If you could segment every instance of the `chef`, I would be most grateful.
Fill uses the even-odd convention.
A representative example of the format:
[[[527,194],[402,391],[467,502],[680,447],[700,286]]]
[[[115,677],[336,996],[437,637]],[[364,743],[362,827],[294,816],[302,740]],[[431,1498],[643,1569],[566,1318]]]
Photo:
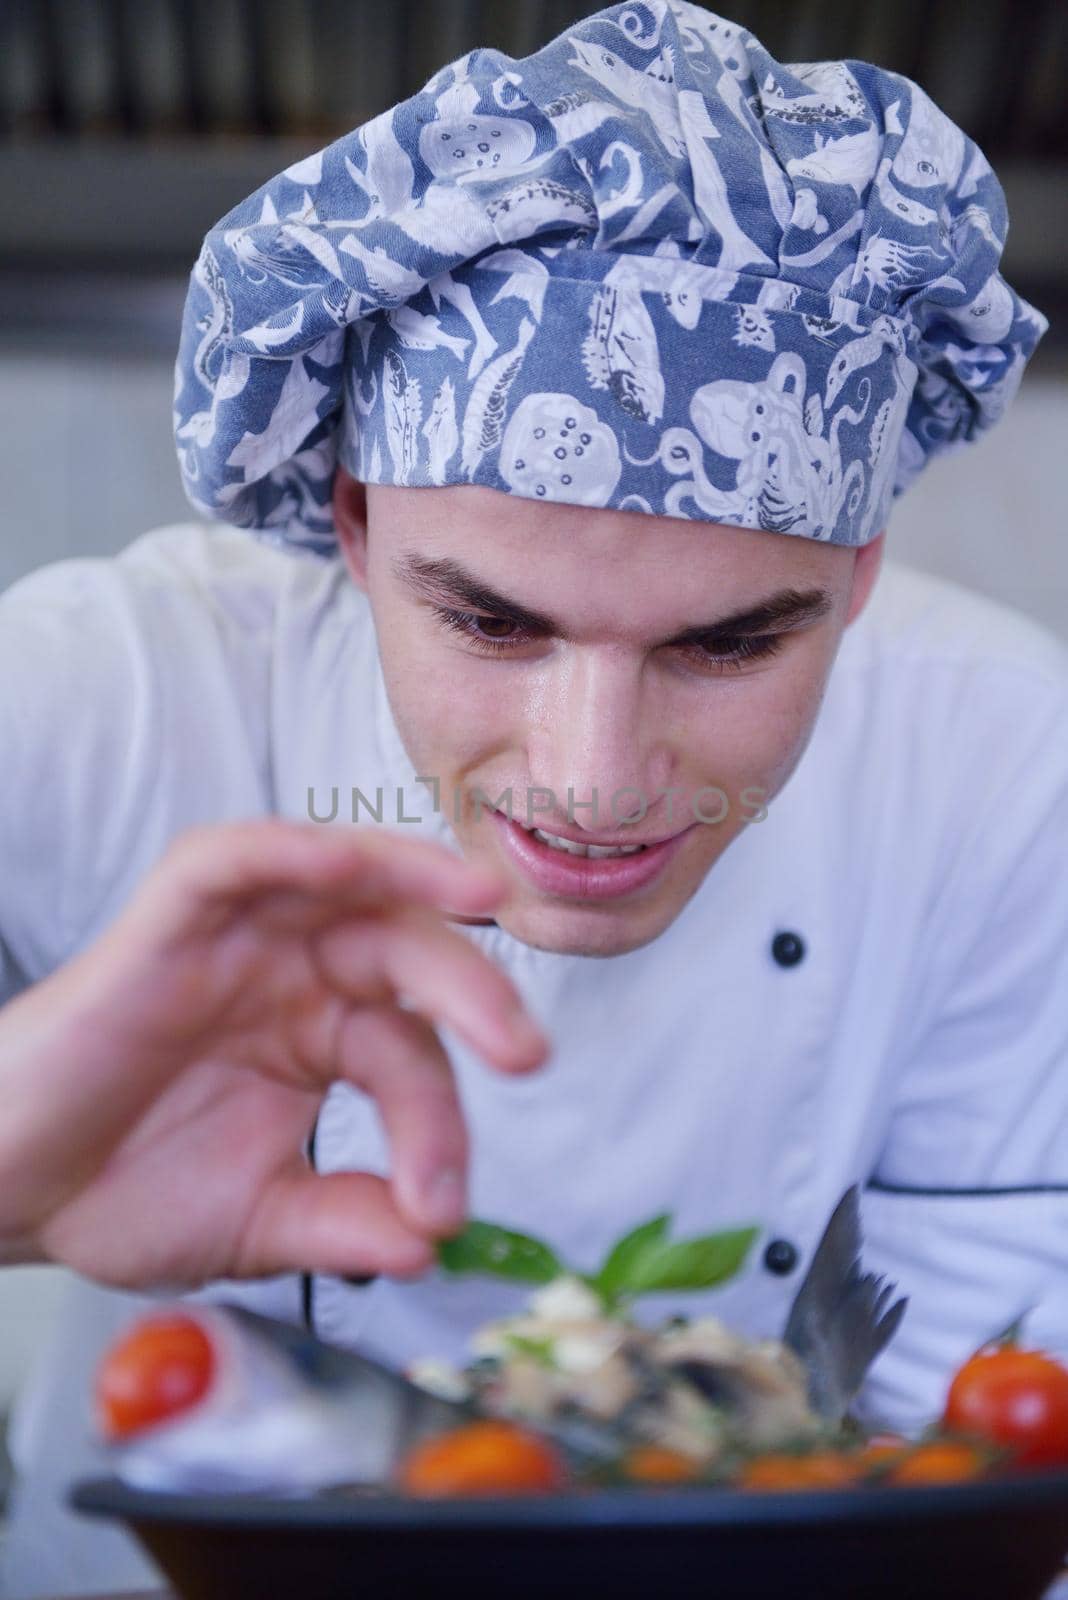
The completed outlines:
[[[118,1289],[174,1288],[248,1304],[400,1364],[422,1355],[459,1359],[476,1324],[515,1308],[523,1291],[436,1273],[431,1242],[471,1213],[539,1234],[584,1270],[629,1226],[668,1210],[683,1234],[756,1222],[762,1233],[739,1278],[712,1295],[672,1295],[670,1310],[713,1312],[752,1336],[777,1335],[830,1211],[849,1184],[862,1184],[866,1259],[910,1297],[904,1324],[864,1386],[861,1415],[913,1431],[937,1414],[953,1367],[1023,1312],[1029,1338],[1068,1355],[1068,666],[1057,641],[1006,608],[882,559],[890,508],[931,458],[981,437],[1005,411],[1046,322],[998,273],[1007,224],[1002,190],[980,151],[910,80],[858,61],[782,66],[748,32],[678,0],[601,11],[524,61],[480,50],[444,69],[416,96],[270,181],[211,230],[192,275],[178,362],[174,417],[181,473],[202,522],[149,532],[115,559],[66,561],[25,578],[0,599],[1,1082],[22,1110],[4,1144],[6,1260],[59,1259]],[[15,1444],[24,1486],[11,1543],[16,1582],[144,1581],[129,1550],[50,1514],[59,1488],[86,1460],[74,1421],[93,1352],[130,1297],[84,1286],[21,1413]],[[320,965],[293,978],[298,941],[314,943]]]

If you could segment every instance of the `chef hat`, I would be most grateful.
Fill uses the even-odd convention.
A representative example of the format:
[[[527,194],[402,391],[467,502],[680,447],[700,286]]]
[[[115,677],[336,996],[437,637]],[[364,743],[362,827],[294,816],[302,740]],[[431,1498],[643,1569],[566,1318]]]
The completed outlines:
[[[698,519],[861,546],[884,528],[890,506],[932,456],[971,442],[1000,418],[1047,323],[997,272],[1008,224],[1003,192],[981,150],[908,78],[856,60],[780,65],[749,32],[683,0],[634,0],[592,15],[525,60],[479,49],[439,72],[421,92],[272,179],[209,232],[191,278],[176,372],[175,433],[187,494],[200,512],[329,554],[336,548],[330,500],[337,461],[362,482],[413,485],[480,484],[529,498]]]

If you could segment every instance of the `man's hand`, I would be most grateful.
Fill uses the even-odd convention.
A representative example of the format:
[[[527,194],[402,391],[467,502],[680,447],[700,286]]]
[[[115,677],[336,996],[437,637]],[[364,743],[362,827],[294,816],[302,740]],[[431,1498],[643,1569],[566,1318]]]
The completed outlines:
[[[466,1136],[452,1072],[434,1027],[445,1024],[497,1069],[519,1073],[541,1064],[549,1049],[506,975],[445,920],[444,913],[483,915],[501,902],[505,886],[490,869],[464,862],[440,845],[365,828],[341,830],[272,819],[195,828],[178,837],[112,926],[84,953],[0,1010],[0,1260],[53,1260],[116,1286],[193,1285],[220,1277],[255,1277],[293,1270],[411,1275],[430,1265],[433,1238],[459,1228],[465,1209]],[[303,1154],[324,1093],[340,1079],[374,1098],[392,1148],[390,1181],[365,1173],[315,1174]]]

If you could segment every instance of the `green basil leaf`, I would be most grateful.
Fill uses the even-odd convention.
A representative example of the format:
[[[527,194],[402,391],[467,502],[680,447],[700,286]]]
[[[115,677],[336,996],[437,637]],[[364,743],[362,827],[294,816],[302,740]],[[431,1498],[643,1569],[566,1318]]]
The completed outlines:
[[[540,1240],[484,1221],[473,1220],[455,1238],[438,1242],[437,1259],[445,1270],[453,1274],[478,1273],[530,1284],[546,1284],[565,1271],[552,1249]]]
[[[600,1270],[591,1281],[592,1287],[610,1302],[624,1288],[635,1265],[648,1251],[664,1239],[671,1222],[671,1214],[664,1214],[644,1223],[621,1238],[610,1252]]]
[[[544,1367],[555,1368],[554,1343],[552,1339],[537,1339],[515,1334],[506,1334],[505,1343],[518,1354],[528,1356]]]
[[[626,1282],[619,1291],[631,1295],[651,1292],[697,1290],[714,1287],[728,1280],[740,1269],[759,1230],[756,1226],[682,1241],[655,1243],[631,1264]]]

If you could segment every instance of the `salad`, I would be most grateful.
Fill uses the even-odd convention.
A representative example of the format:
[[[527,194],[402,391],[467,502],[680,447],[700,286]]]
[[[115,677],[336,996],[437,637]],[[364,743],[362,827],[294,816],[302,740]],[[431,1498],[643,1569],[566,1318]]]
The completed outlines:
[[[732,1332],[715,1316],[671,1317],[658,1328],[644,1327],[632,1317],[633,1303],[644,1293],[714,1288],[732,1276],[744,1262],[757,1231],[754,1227],[682,1241],[671,1238],[669,1217],[661,1215],[620,1239],[596,1274],[586,1275],[565,1268],[542,1242],[484,1223],[475,1223],[438,1252],[446,1272],[479,1272],[537,1285],[523,1314],[484,1325],[472,1339],[472,1362],[461,1370],[433,1360],[418,1362],[408,1372],[413,1381],[447,1399],[473,1401],[480,1411],[558,1431],[579,1422],[589,1450],[610,1459],[640,1446],[660,1447],[707,1468],[742,1447],[764,1448],[818,1438],[826,1425],[810,1403],[808,1373],[800,1355],[781,1340],[754,1341]]]

